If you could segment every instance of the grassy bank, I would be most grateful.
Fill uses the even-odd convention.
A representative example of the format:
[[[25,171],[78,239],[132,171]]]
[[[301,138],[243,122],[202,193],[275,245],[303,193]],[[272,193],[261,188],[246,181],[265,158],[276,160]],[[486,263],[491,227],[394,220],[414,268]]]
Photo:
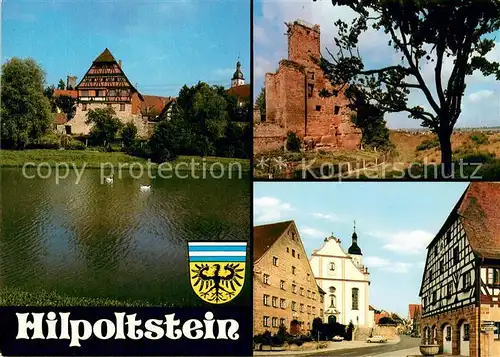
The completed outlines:
[[[95,298],[77,297],[60,295],[54,292],[41,291],[36,293],[28,292],[19,289],[3,287],[4,288],[0,288],[0,306],[43,306],[62,307],[67,306],[96,307],[110,306],[131,307],[148,307],[153,306],[172,307],[172,304],[160,303],[155,304],[148,301],[138,301],[118,300],[103,298]]]
[[[36,165],[44,163],[53,167],[63,163],[80,168],[100,168],[102,164],[107,163],[106,168],[127,164],[137,169],[146,168],[148,164],[148,160],[138,157],[132,156],[122,152],[105,152],[86,150],[46,150],[37,149],[33,150],[0,150],[0,167],[21,167],[27,163],[32,163]],[[196,164],[195,169],[202,170],[204,164],[209,167],[214,163],[218,163],[224,166],[224,169],[228,169],[231,164],[234,170],[239,169],[236,165],[240,164],[244,171],[249,171],[250,164],[248,159],[241,159],[218,157],[179,156],[176,160],[170,163],[172,166],[180,164],[179,170],[191,170],[191,166],[185,168],[183,163],[191,165],[192,160]],[[215,165],[212,170],[217,170],[219,165]],[[157,163],[150,166],[156,167]]]

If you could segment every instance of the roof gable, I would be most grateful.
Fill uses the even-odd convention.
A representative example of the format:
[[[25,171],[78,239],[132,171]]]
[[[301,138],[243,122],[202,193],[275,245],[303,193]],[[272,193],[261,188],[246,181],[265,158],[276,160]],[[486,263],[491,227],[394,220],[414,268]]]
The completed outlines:
[[[113,56],[108,48],[106,48],[94,61],[94,63],[102,63],[106,62],[107,63],[112,62],[116,62],[115,58]]]
[[[469,186],[458,209],[458,213],[470,245],[474,253],[479,256],[488,259],[500,259],[500,182],[473,182]]]
[[[253,230],[253,248],[254,254],[253,261],[255,262],[261,258],[271,247],[283,234],[294,221],[286,221],[277,223],[258,226],[255,226]]]

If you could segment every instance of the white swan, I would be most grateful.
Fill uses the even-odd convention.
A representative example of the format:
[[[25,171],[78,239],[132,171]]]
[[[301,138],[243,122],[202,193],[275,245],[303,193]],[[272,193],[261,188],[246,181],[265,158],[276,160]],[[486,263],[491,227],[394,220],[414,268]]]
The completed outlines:
[[[149,191],[151,189],[151,185],[141,185],[140,188],[141,191]]]
[[[113,183],[113,179],[114,181],[113,176],[113,175],[110,177],[106,177],[105,179],[106,183]]]

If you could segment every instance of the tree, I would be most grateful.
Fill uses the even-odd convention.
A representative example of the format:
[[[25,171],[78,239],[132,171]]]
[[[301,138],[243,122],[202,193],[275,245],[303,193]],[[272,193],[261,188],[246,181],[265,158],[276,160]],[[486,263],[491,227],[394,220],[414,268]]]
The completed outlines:
[[[260,92],[258,95],[255,103],[260,112],[261,118],[266,118],[266,94],[265,87],[262,87]]]
[[[61,90],[65,90],[65,81],[64,83],[63,79],[60,79],[58,83],[57,89]]]
[[[55,106],[61,109],[61,111],[67,115],[68,120],[71,120],[74,116],[76,112],[76,102],[78,101],[70,96],[62,95],[53,99]]]
[[[153,134],[150,139],[149,144],[152,155],[152,160],[159,163],[166,161],[174,160],[182,151],[186,152],[191,144],[191,134],[189,128],[184,125],[185,124],[175,113],[171,120],[164,120],[157,124]]]
[[[115,115],[115,111],[109,107],[104,108],[99,108],[92,110],[91,108],[87,113],[86,125],[93,124],[93,125],[90,131],[90,135],[91,140],[94,144],[106,146],[109,150],[111,146],[111,142],[115,139],[116,135],[123,125],[123,124]]]
[[[0,114],[1,120],[1,126],[0,135],[3,148],[23,148],[27,145],[36,142],[50,127],[52,119],[50,112],[50,103],[45,94],[45,74],[42,68],[32,59],[13,58],[2,65],[2,70],[1,81],[2,85]]]
[[[137,128],[132,122],[128,122],[121,130],[121,135],[123,142],[124,146],[127,148],[131,147],[137,135]]]
[[[341,20],[336,22],[339,32],[335,42],[339,50],[336,56],[332,54],[333,64],[323,58],[319,61],[323,70],[334,85],[341,85],[341,91],[344,87],[347,98],[351,97],[352,91],[361,92],[368,102],[372,103],[385,113],[398,112],[408,112],[410,117],[420,120],[423,127],[430,128],[439,138],[441,145],[441,160],[445,168],[445,174],[451,173],[452,152],[451,145],[451,136],[454,127],[461,113],[462,100],[466,87],[466,77],[479,70],[484,76],[494,75],[500,81],[500,63],[487,60],[486,56],[496,46],[492,34],[500,28],[500,6],[498,0],[445,0],[441,1],[429,0],[331,0],[334,6],[348,6],[359,16],[349,25]],[[380,68],[366,69],[358,51],[358,38],[370,27],[377,30],[381,29],[390,36],[389,45],[402,55],[401,63]],[[410,90],[415,90],[423,93],[430,107],[412,106],[407,103]],[[422,67],[423,63],[434,66],[434,75],[432,80],[426,79]],[[447,60],[452,61],[451,73],[447,81],[443,77],[443,66]],[[337,95],[338,91],[331,93],[323,91],[322,95]]]

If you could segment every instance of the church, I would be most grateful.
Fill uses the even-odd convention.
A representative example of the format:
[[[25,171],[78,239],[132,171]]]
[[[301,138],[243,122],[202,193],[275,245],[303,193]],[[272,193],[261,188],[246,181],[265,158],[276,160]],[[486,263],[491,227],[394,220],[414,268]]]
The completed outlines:
[[[356,326],[360,328],[371,328],[374,324],[374,312],[370,307],[370,275],[367,267],[363,266],[363,255],[358,243],[358,237],[354,227],[351,244],[346,253],[341,244],[341,240],[333,236],[325,238],[323,246],[311,254],[310,263],[314,276],[320,288],[326,293],[324,301],[324,322],[337,322],[346,325],[352,322]]]

